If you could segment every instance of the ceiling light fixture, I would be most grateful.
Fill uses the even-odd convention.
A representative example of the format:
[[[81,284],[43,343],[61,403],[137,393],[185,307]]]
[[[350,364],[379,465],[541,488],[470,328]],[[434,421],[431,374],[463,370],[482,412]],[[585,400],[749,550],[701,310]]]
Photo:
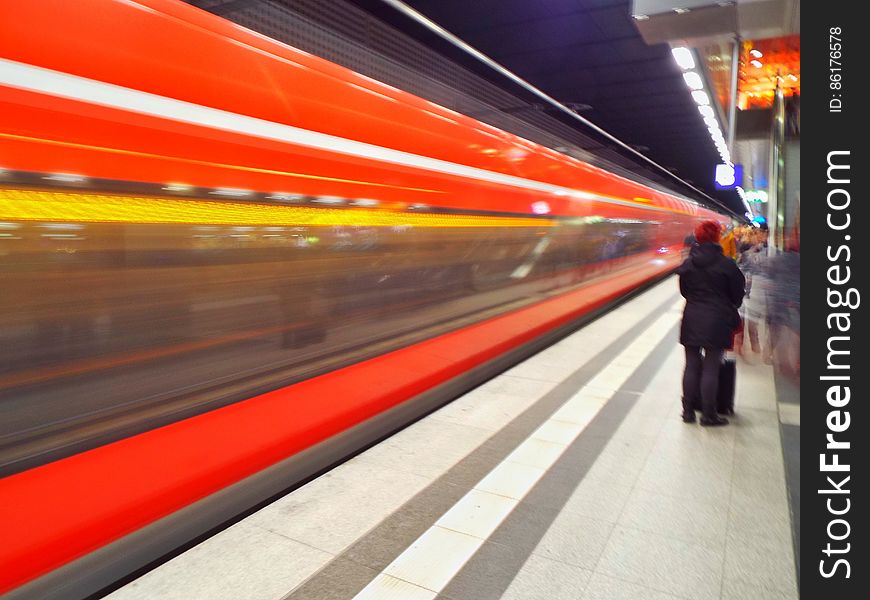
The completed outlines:
[[[688,70],[695,68],[695,62],[691,49],[684,47],[672,48],[672,54],[676,62],[681,69]]]
[[[696,103],[700,105],[710,105],[710,99],[708,95],[705,91],[700,90],[692,91],[692,96]]]
[[[699,74],[693,71],[683,73],[683,77],[687,85],[693,90],[702,90],[704,87],[703,82]]]
[[[699,105],[698,109],[702,117],[715,118],[715,114],[712,107],[708,105]]]
[[[703,79],[698,73],[692,70],[696,67],[693,51],[686,47],[673,47],[671,51],[675,61],[684,72],[683,77],[688,87],[692,90],[691,94],[694,100],[698,105],[699,112],[703,118],[719,155],[725,164],[731,164],[730,154],[714,111],[711,105],[710,97],[704,89]],[[673,9],[677,12],[689,12],[689,9]]]

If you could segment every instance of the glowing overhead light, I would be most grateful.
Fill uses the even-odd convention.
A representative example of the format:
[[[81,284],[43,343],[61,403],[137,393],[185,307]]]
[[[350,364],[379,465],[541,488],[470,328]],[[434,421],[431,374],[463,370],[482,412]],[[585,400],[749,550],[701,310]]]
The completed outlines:
[[[685,14],[691,11],[690,10],[690,9],[684,7],[680,7],[678,8],[674,8],[673,11],[678,14]]]
[[[335,196],[323,196],[315,198],[311,201],[315,203],[331,205],[343,204],[345,201],[343,198]]]
[[[677,64],[684,70],[689,70],[695,68],[695,62],[691,49],[684,47],[679,47],[675,48],[672,48],[672,54]]]
[[[753,60],[749,63],[753,66],[757,68],[761,68],[763,65],[760,61],[756,60]]]
[[[632,18],[639,21],[648,20],[650,16],[643,14],[635,14],[637,15],[632,15]]]
[[[44,229],[57,230],[80,230],[84,228],[84,224],[70,223],[43,223],[37,226]]]
[[[64,182],[66,183],[83,182],[86,177],[76,174],[56,173],[43,177],[42,179],[46,180]]]
[[[797,81],[798,78],[793,74],[788,74],[787,76],[790,80],[795,81]]]
[[[704,122],[710,127],[718,128],[718,123],[715,118],[705,117],[704,118]]]
[[[185,192],[189,191],[193,188],[190,185],[177,183],[171,183],[164,186],[160,188],[166,191]]]
[[[214,195],[224,196],[231,197],[242,197],[252,195],[250,194],[254,193],[248,190],[228,188],[218,188],[207,193]]]
[[[747,213],[751,219],[752,217],[752,210],[750,206],[747,201],[746,195],[744,189],[739,185],[735,188],[741,200],[747,210]]]
[[[683,77],[687,85],[693,90],[702,90],[704,86],[703,87],[703,82],[699,74],[693,71],[683,73]]]
[[[266,196],[267,200],[268,199],[276,200],[286,202],[296,202],[304,200],[303,196],[295,194],[279,192]]]
[[[710,105],[710,100],[708,94],[705,92],[700,90],[692,91],[692,96],[696,103],[700,105]]]
[[[699,105],[698,109],[700,113],[703,117],[715,118],[715,114],[712,108],[708,105]]]
[[[763,53],[760,51],[756,49],[752,49],[749,53],[755,58],[759,58],[763,57]]]

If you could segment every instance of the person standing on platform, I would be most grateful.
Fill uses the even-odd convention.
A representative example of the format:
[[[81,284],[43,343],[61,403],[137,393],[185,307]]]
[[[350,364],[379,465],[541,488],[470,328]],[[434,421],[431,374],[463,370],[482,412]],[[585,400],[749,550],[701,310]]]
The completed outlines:
[[[695,240],[688,257],[677,270],[681,295],[686,299],[680,331],[680,343],[685,347],[686,363],[683,379],[682,418],[686,423],[695,422],[694,408],[697,398],[701,399],[702,412],[701,425],[712,426],[728,424],[727,419],[718,416],[716,408],[719,372],[725,350],[731,346],[734,332],[740,324],[739,310],[744,294],[745,279],[735,262],[724,255],[720,244],[720,225],[714,221],[704,221],[694,229]]]

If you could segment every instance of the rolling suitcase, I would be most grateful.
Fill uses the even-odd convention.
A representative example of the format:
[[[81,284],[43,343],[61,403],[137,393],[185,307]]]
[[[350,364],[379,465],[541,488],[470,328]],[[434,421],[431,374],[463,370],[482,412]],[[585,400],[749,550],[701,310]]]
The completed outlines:
[[[736,363],[734,359],[726,358],[723,362],[720,368],[718,383],[717,402],[717,411],[719,414],[734,415],[734,405],[736,374]]]
[[[721,364],[718,381],[717,400],[717,413],[721,414],[730,415],[734,415],[734,404],[736,373],[736,363],[734,359],[726,358]],[[694,410],[698,411],[702,411],[701,400],[697,397],[693,403]]]

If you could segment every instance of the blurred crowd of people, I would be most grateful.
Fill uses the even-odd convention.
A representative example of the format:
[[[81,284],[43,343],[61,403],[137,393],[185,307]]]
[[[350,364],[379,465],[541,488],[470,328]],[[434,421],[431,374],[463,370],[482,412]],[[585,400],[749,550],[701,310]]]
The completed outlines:
[[[739,312],[743,322],[734,340],[734,352],[748,360],[757,355],[765,362],[773,365],[783,374],[799,378],[800,362],[800,283],[799,224],[786,236],[783,250],[771,249],[768,244],[769,232],[767,224],[753,225],[746,224],[736,226],[722,225],[719,242],[723,255],[735,261],[746,279],[745,296]],[[685,257],[696,240],[691,234],[685,241]]]
[[[748,362],[759,359],[774,366],[777,373],[799,381],[800,351],[799,223],[785,237],[784,250],[768,246],[769,230],[763,224],[732,226],[709,220],[698,224],[685,241],[686,257],[678,270],[680,294],[686,299],[680,330],[680,343],[684,346],[686,361],[683,377],[682,418],[685,423],[695,423],[695,411],[702,411],[701,426],[716,426],[729,424],[722,414],[733,414],[734,376],[734,360],[724,360],[727,351],[732,350]]]
[[[800,325],[799,251],[791,242],[784,251],[771,251],[768,245],[769,230],[763,223],[760,227],[740,225],[723,232],[722,241],[723,253],[735,260],[746,279],[744,303],[740,309],[743,325],[735,338],[734,351],[745,358],[758,354],[765,363],[772,364],[781,372],[799,378]]]

